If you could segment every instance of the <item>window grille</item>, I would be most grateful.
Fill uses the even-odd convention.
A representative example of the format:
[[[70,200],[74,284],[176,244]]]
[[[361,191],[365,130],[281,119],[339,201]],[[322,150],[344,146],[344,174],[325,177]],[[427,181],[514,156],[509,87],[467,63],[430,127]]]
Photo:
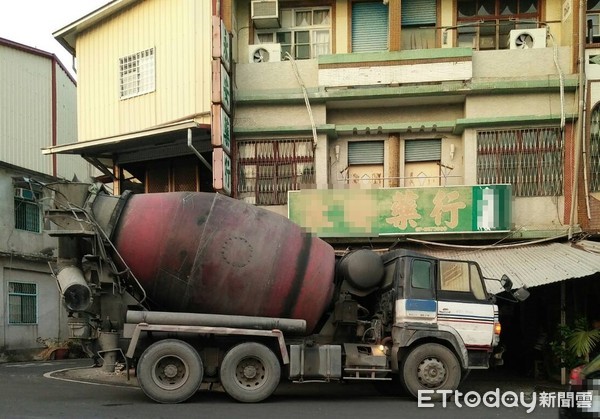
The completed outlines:
[[[502,0],[458,0],[456,9],[457,17],[458,47],[472,47],[476,49],[509,49],[510,31],[515,29],[535,28],[539,26],[535,23],[540,20],[540,8],[537,0],[514,0],[510,1]]]
[[[140,52],[119,59],[120,65],[120,99],[126,99],[155,91],[155,66],[154,47]]]
[[[37,324],[37,285],[30,283],[8,282],[8,293],[9,305],[8,310],[9,324]]]
[[[282,28],[276,31],[270,30],[262,30],[256,32],[256,39],[258,43],[281,43],[282,58],[286,59],[286,53],[288,53],[295,59],[306,59],[315,58],[320,55],[330,53],[331,23],[331,8],[303,8],[281,9],[281,16]]]
[[[37,191],[32,194],[32,199],[17,197],[14,198],[14,207],[15,229],[39,233],[42,229],[42,210],[37,200],[41,197]]]
[[[237,143],[238,156],[237,160],[238,168],[237,197],[252,204],[261,205],[285,205],[287,201],[287,191],[315,186],[315,170],[313,144],[311,139],[287,139],[285,140],[263,141],[241,141]]]
[[[559,128],[536,128],[530,129],[483,131],[477,132],[477,184],[511,184],[513,195],[522,197],[541,196],[556,196],[562,194],[563,186],[563,139]]]

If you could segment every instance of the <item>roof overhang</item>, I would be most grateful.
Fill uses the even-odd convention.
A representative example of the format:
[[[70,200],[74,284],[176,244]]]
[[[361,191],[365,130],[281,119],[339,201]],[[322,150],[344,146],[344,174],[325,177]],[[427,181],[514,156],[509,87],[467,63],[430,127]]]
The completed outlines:
[[[145,148],[162,146],[174,143],[186,137],[183,134],[189,129],[193,130],[195,139],[210,139],[210,125],[201,124],[194,120],[183,121],[139,131],[121,135],[102,138],[43,148],[42,153],[46,155],[51,154],[77,154],[83,157],[88,156],[98,158],[111,157],[119,153],[130,151],[138,151]]]
[[[531,288],[571,279],[587,277],[600,272],[600,254],[592,249],[600,249],[599,242],[592,246],[583,241],[577,243],[559,242],[511,247],[492,246],[488,248],[480,250],[423,247],[416,251],[444,259],[465,260],[472,260],[478,262],[485,277],[499,279],[504,274],[508,275],[514,284],[513,288],[518,288],[524,286]],[[486,281],[488,291],[497,294],[503,291],[498,281]]]
[[[62,145],[58,145],[42,149],[42,154],[66,154],[79,155],[103,173],[109,179],[115,179],[112,169],[115,164],[122,164],[153,160],[192,154],[196,154],[201,161],[210,169],[210,165],[200,153],[212,150],[210,125],[200,124],[196,120],[191,119],[117,136],[108,137]]]
[[[131,5],[140,1],[141,0],[113,0],[105,5],[89,13],[81,18],[58,30],[53,33],[54,38],[68,51],[73,55],[75,55],[76,43],[76,35],[90,28],[96,24],[102,21]]]

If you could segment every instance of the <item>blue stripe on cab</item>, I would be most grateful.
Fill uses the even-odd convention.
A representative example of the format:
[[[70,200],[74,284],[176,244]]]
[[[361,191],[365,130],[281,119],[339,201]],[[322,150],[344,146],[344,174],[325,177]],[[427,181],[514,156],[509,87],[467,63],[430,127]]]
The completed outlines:
[[[406,301],[406,307],[405,305],[407,311],[437,312],[437,302],[434,300],[409,299],[408,299]]]

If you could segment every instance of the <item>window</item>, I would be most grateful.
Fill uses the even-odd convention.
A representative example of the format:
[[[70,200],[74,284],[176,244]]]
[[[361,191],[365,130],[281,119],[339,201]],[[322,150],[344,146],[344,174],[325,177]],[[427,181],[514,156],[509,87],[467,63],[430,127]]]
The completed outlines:
[[[587,26],[586,43],[600,43],[600,0],[587,0],[587,14],[586,16]]]
[[[142,179],[144,179],[145,192],[150,193],[173,192],[188,191],[192,192],[197,191],[212,190],[212,175],[205,166],[201,163],[197,157],[182,156],[170,159],[151,160],[137,165],[141,170],[136,170],[143,173]],[[206,189],[206,183],[210,180],[210,188]],[[133,165],[130,170],[136,171]],[[210,160],[210,155],[204,157]]]
[[[538,0],[457,0],[457,29],[458,47],[471,47],[482,50],[489,49],[509,49],[510,31],[514,29],[536,28],[539,20],[539,9]]]
[[[388,51],[388,39],[389,11],[388,6],[380,2],[357,2],[352,4],[352,52],[363,52]]]
[[[437,5],[437,0],[402,0],[401,7],[401,13],[402,49],[405,50],[435,48],[436,44],[436,39]]]
[[[431,289],[431,262],[422,260],[414,260],[412,266],[411,287],[419,289]]]
[[[8,310],[9,324],[37,324],[37,285],[29,283],[9,282],[8,285],[9,290],[8,291],[9,305]]]
[[[352,187],[357,185],[371,187],[378,187],[383,186],[384,154],[384,141],[352,141],[348,143],[348,182]]]
[[[285,205],[287,201],[287,191],[292,190],[298,190],[302,188],[313,187],[315,184],[313,143],[311,139],[288,139],[284,140],[262,141],[241,141],[237,143],[238,155],[237,159],[238,167],[237,197],[247,202],[258,205]]]
[[[589,158],[590,166],[590,192],[600,192],[600,105],[596,105],[592,111],[591,115],[590,130]]]
[[[14,206],[15,228],[21,230],[39,233],[42,229],[42,210],[38,201],[41,197],[40,192],[35,192],[29,189],[19,188],[15,188]]]
[[[471,293],[479,300],[485,300],[486,296],[480,274],[475,264],[458,261],[446,261],[442,260],[440,263],[440,291],[468,292]]]
[[[281,29],[275,30],[260,30],[256,32],[256,39],[257,43],[278,43],[281,45],[282,59],[286,58],[288,54],[295,59],[306,59],[315,58],[322,54],[329,54],[331,51],[330,47],[331,29],[331,12],[330,8],[293,8],[291,9],[281,9],[280,13],[281,17]]]
[[[484,131],[477,132],[477,184],[512,184],[512,191],[514,196],[524,197],[539,196],[556,196],[562,194],[563,182],[563,139],[559,128],[535,128],[527,129]]]
[[[126,99],[155,91],[155,66],[154,47],[119,59],[120,65],[120,99]]]

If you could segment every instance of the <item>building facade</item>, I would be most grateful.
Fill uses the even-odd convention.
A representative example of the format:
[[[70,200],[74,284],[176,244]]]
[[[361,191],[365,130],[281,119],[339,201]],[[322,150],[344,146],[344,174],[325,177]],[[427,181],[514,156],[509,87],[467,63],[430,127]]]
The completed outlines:
[[[77,133],[76,83],[61,62],[52,54],[4,39],[0,39],[0,121],[0,260],[0,309],[2,313],[0,325],[0,360],[6,352],[40,349],[44,340],[61,340],[67,337],[66,316],[64,312],[55,279],[51,276],[48,263],[56,247],[56,240],[48,235],[49,224],[43,216],[46,203],[43,185],[56,181],[60,178],[89,181],[94,173],[91,166],[79,156],[42,155],[41,148],[68,143]]]
[[[0,161],[0,235],[3,239],[0,243],[0,287],[2,318],[0,325],[0,360],[7,354],[41,348],[46,340],[60,341],[67,338],[67,315],[61,304],[61,297],[55,279],[51,276],[48,263],[52,257],[57,245],[56,240],[47,234],[50,226],[44,217],[44,211],[47,207],[47,202],[44,185],[57,181],[56,177],[9,164]]]
[[[45,149],[46,154],[80,154],[102,171],[117,193],[125,189],[148,193],[181,190],[218,191],[287,216],[342,249],[350,245],[410,246],[447,257],[463,256],[434,248],[438,245],[466,246],[466,257],[477,257],[487,276],[512,275],[517,285],[542,286],[576,277],[596,279],[600,264],[597,254],[571,248],[570,241],[589,235],[596,236],[600,227],[600,144],[599,33],[600,2],[569,0],[474,1],[470,0],[237,0],[215,1],[124,0],[113,2],[55,32],[56,39],[78,57],[78,141]],[[526,269],[541,253],[549,260],[571,257],[581,269],[566,271],[546,262],[536,270]],[[507,252],[501,245],[526,244]],[[483,254],[473,254],[473,249],[491,248]]]

